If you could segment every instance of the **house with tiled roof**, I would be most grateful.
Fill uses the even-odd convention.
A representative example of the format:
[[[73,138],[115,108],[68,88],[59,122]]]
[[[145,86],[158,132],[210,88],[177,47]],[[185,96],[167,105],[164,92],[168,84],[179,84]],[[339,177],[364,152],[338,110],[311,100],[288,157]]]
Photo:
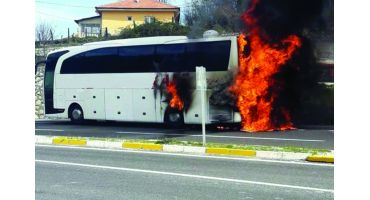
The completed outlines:
[[[161,2],[158,0],[121,0],[116,2],[94,7],[99,15],[99,17],[94,17],[94,23],[90,23],[96,27],[96,22],[97,18],[100,22],[100,32],[107,32],[112,35],[117,35],[122,28],[131,27],[135,24],[138,25],[144,23],[151,23],[155,20],[166,22],[173,22],[178,23],[180,15],[180,8],[166,3]],[[89,28],[88,21],[92,21],[91,18],[83,18],[85,19],[75,20],[75,22],[80,26],[80,30],[83,34],[87,30],[93,30],[93,28]],[[84,34],[88,36],[88,33]]]

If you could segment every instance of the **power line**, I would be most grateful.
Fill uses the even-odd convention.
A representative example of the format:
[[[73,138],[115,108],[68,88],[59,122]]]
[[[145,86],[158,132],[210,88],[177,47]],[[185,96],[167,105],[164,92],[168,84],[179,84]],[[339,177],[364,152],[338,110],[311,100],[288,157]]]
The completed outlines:
[[[60,18],[61,19],[68,20],[69,21],[74,20],[74,19],[61,16],[51,14],[39,11],[36,11],[36,13],[37,13],[48,16],[53,17]]]
[[[96,7],[87,6],[77,5],[66,4],[56,3],[50,2],[40,1],[36,0],[35,2],[37,3],[44,4],[55,5],[60,6],[71,7],[91,9]]]
[[[72,7],[81,8],[91,9],[96,7],[90,6],[75,5],[69,4],[64,4],[60,3],[48,2],[36,0],[35,2],[38,3],[42,4],[46,4],[58,6]],[[192,8],[193,6],[188,3],[184,3],[184,4],[178,5],[180,8]],[[186,4],[189,4],[187,5],[183,5]]]

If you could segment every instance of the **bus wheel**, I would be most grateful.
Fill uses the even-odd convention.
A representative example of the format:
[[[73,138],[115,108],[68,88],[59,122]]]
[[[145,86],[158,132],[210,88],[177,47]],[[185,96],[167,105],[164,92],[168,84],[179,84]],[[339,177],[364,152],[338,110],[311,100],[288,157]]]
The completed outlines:
[[[79,123],[83,121],[84,119],[82,108],[77,104],[73,104],[75,105],[71,105],[69,111],[69,117],[73,123]]]
[[[165,123],[171,127],[180,127],[184,125],[184,117],[182,111],[180,111],[176,109],[169,108],[166,113],[165,118]]]

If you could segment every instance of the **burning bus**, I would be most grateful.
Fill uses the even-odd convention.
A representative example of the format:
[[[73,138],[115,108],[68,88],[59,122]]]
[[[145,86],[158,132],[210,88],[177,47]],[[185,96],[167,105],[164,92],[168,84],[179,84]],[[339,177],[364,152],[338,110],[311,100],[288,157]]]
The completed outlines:
[[[206,67],[207,94],[206,107],[206,123],[241,123],[242,130],[250,132],[282,130],[294,129],[293,119],[298,122],[303,100],[316,89],[317,81],[317,64],[306,29],[321,17],[322,1],[276,1],[252,0],[241,18],[246,30],[236,36],[220,36],[212,30],[201,39],[190,39],[185,36],[167,36],[127,39],[90,43],[76,47],[70,47],[49,53],[46,62],[44,82],[45,115],[71,119],[76,122],[86,119],[166,123],[174,125],[202,123],[200,93],[196,88],[196,66]]]
[[[45,113],[47,117],[69,118],[74,122],[79,122],[85,119],[139,122],[151,122],[166,123],[174,125],[187,124],[201,124],[201,114],[200,94],[196,89],[196,79],[195,70],[198,65],[206,68],[206,77],[209,82],[216,82],[237,71],[238,65],[238,43],[237,36],[209,37],[198,39],[190,39],[185,36],[160,36],[158,37],[137,38],[88,43],[80,46],[61,49],[48,54],[45,69],[44,85]],[[210,103],[209,99],[217,94],[211,84],[207,91],[206,115],[206,123],[238,123],[242,120],[238,111],[231,106],[224,106]]]

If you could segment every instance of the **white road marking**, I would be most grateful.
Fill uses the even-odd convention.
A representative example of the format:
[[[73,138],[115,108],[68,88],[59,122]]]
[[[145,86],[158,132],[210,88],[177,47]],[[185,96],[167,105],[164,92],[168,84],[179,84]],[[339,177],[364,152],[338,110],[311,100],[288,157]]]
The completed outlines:
[[[119,131],[115,133],[124,134],[131,134],[146,135],[150,135],[163,134],[167,134],[164,132],[154,132],[150,133],[138,132],[122,131]],[[184,135],[182,134],[173,134],[176,135]]]
[[[310,142],[325,142],[325,140],[318,140],[306,139],[302,139],[282,138],[276,138],[258,137],[238,136],[217,135],[206,135],[207,138],[223,138],[242,139],[246,139],[263,140],[267,140],[286,141],[291,141]],[[195,137],[202,137],[202,135],[196,135],[192,134],[192,135],[183,134],[179,134],[160,132],[147,133],[143,132],[127,132],[121,131],[115,133],[124,134],[128,134],[147,135],[162,135],[160,134],[171,136],[176,136]]]
[[[326,140],[318,140],[304,139],[300,139],[282,138],[272,138],[260,137],[256,137],[238,136],[233,136],[215,135],[207,135],[207,137],[214,138],[227,138],[244,139],[248,139],[265,140],[273,140],[290,141],[294,141],[311,142],[323,142]],[[201,137],[201,135],[193,135],[191,136]]]
[[[124,134],[129,134],[144,135],[162,135],[177,136],[191,136],[193,135],[181,134],[172,133],[160,132],[154,132],[150,133],[142,132],[131,132],[127,131],[127,132],[120,131],[115,133]]]
[[[189,157],[202,158],[212,159],[233,160],[243,161],[262,162],[275,163],[286,164],[303,165],[312,166],[333,167],[334,167],[334,164],[317,163],[290,161],[277,160],[273,160],[254,158],[229,157],[225,156],[205,155],[188,154],[184,153],[177,153],[163,152],[147,151],[139,150],[117,149],[108,149],[89,147],[66,146],[47,145],[43,145],[38,144],[34,145],[37,147],[54,148],[71,149],[86,150],[103,151],[112,152],[133,153],[144,154],[159,155],[172,156]]]
[[[65,130],[57,129],[34,129],[37,131],[49,131],[58,132],[62,132]]]
[[[237,183],[260,185],[276,187],[288,188],[314,191],[327,192],[333,193],[335,191],[331,189],[326,189],[309,187],[292,185],[264,182],[244,180],[238,179],[209,176],[198,175],[178,173],[161,171],[148,170],[131,168],[117,167],[97,165],[85,164],[78,163],[64,162],[44,160],[36,160],[36,162],[41,163],[56,164],[61,165],[72,166],[102,169],[114,170],[125,171],[143,173],[155,174],[173,176],[185,177],[190,178],[194,178],[210,180],[223,181]]]
[[[69,119],[35,119],[35,122],[58,122],[71,121]]]

